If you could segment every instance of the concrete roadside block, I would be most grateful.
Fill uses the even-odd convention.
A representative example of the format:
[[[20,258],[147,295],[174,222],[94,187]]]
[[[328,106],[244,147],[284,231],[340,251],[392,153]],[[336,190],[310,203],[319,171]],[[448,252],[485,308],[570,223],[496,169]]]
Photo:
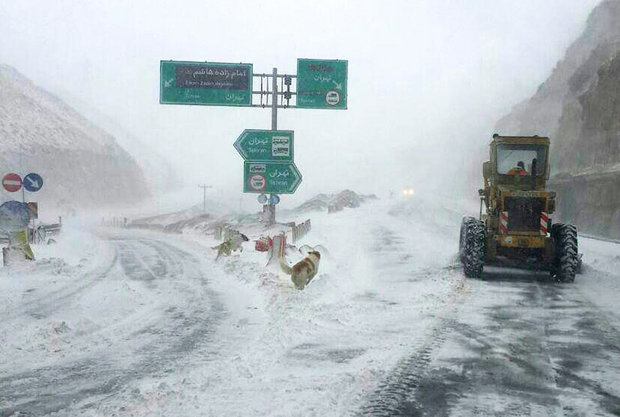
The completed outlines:
[[[270,247],[268,254],[269,259],[266,266],[279,265],[279,259],[283,257],[285,253],[286,247],[286,235],[283,233],[278,235],[274,236],[272,241],[273,243]]]

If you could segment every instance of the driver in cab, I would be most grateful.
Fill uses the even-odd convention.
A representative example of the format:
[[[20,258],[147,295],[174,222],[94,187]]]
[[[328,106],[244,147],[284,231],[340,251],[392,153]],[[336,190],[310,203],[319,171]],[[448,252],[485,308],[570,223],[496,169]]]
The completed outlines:
[[[523,161],[519,161],[516,166],[511,169],[507,172],[507,175],[516,175],[523,176],[528,175],[528,173],[524,166],[524,162]]]

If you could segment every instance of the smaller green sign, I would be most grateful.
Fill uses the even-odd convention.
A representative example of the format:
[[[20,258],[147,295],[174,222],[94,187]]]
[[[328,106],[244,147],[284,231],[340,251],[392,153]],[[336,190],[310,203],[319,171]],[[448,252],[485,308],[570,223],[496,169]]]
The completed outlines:
[[[233,145],[245,160],[256,161],[271,161],[292,162],[294,155],[294,132],[289,130],[283,131],[245,129]]]
[[[160,61],[160,104],[167,104],[206,105],[229,106],[252,106],[252,90],[253,68],[252,64],[214,63],[209,62]]]
[[[302,181],[302,177],[294,163],[272,162],[260,162],[244,161],[244,193],[262,193],[285,194],[290,194],[294,193]]]
[[[297,64],[297,102],[296,107],[300,108],[323,109],[347,109],[347,90],[348,68],[348,61],[344,60],[327,60],[305,59],[298,59]]]

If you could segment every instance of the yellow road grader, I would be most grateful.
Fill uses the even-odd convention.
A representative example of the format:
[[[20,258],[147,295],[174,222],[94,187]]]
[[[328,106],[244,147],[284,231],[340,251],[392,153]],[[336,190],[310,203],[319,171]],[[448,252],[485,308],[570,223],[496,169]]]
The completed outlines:
[[[545,188],[550,172],[549,153],[550,138],[535,136],[501,136],[494,133],[490,148],[490,160],[483,163],[484,188],[479,190],[481,200],[479,218],[464,217],[461,225],[459,253],[466,277],[481,277],[485,264],[498,264],[550,271],[551,277],[562,282],[573,282],[580,263],[576,227],[569,224],[553,223],[550,216],[555,210],[556,193]],[[487,209],[483,214],[483,202]]]

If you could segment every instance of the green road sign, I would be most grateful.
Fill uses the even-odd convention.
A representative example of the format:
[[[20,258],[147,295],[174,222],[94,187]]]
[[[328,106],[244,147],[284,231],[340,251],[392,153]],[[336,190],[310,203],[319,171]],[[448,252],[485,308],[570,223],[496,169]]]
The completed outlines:
[[[244,193],[263,193],[286,194],[291,194],[295,192],[302,180],[302,177],[294,163],[270,162],[260,162],[244,161]]]
[[[253,68],[251,64],[216,63],[202,62],[169,61],[160,61],[160,104],[167,104],[211,105],[224,106],[252,106],[252,88]]]
[[[298,59],[297,64],[297,108],[325,109],[347,109],[347,93],[348,61],[342,60],[327,60],[305,59]]]
[[[283,131],[245,129],[234,144],[234,147],[245,160],[254,161],[269,161],[292,162],[294,155],[294,132],[289,130]]]

